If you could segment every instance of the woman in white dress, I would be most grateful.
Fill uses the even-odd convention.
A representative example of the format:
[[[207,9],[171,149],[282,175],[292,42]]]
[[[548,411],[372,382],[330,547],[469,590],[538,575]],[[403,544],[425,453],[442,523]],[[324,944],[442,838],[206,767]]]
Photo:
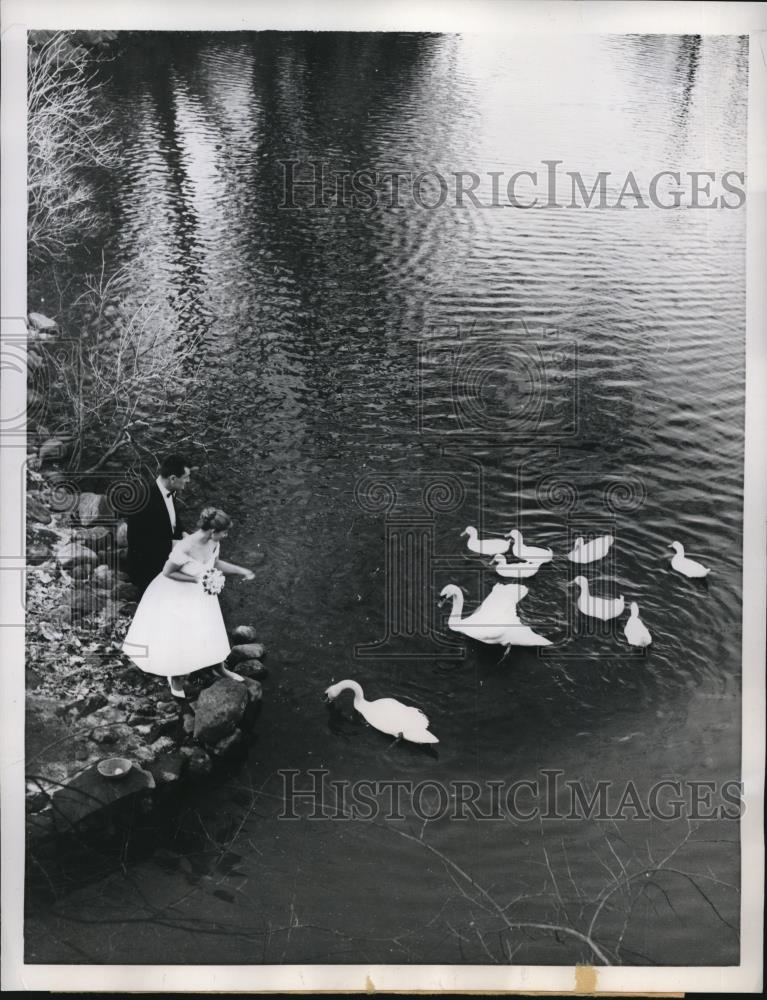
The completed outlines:
[[[123,645],[123,650],[140,669],[148,673],[167,677],[174,697],[185,698],[182,677],[213,665],[221,676],[242,680],[239,675],[227,669],[223,662],[231,651],[217,595],[222,574],[239,576],[251,581],[255,576],[249,569],[219,559],[220,541],[228,535],[231,518],[218,508],[209,507],[202,510],[196,531],[176,543],[162,571],[148,586],[138,606]]]

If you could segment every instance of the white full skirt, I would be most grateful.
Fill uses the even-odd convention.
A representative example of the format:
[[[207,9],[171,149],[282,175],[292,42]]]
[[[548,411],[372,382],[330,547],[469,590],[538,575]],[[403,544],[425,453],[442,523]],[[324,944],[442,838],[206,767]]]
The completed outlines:
[[[123,652],[144,672],[167,677],[184,675],[203,668],[219,664],[226,659],[231,650],[217,595],[206,594],[200,583],[188,583],[177,581],[160,574],[148,586],[139,604],[123,644]]]

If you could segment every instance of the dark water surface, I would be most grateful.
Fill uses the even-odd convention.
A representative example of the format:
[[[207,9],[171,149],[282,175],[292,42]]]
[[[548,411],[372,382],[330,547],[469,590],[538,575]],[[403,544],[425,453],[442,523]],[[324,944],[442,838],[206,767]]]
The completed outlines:
[[[270,652],[263,714],[250,758],[223,787],[200,795],[156,836],[158,852],[64,895],[51,910],[30,905],[27,960],[114,962],[515,962],[564,964],[594,956],[572,933],[508,926],[521,921],[588,931],[625,964],[725,964],[738,961],[739,861],[736,822],[439,820],[339,821],[278,820],[284,786],[277,770],[325,767],[331,780],[534,780],[542,768],[561,768],[566,778],[650,785],[661,778],[722,781],[739,777],[742,462],[745,301],[745,210],[695,210],[686,191],[679,209],[470,208],[281,209],[283,159],[326,160],[332,169],[475,171],[544,170],[543,159],[583,173],[590,189],[598,170],[648,181],[658,170],[743,170],[747,48],[736,38],[591,37],[517,40],[429,35],[234,34],[127,43],[107,73],[123,154],[110,196],[109,265],[130,264],[134,295],[157,304],[179,336],[200,333],[208,399],[198,430],[207,447],[188,506],[217,502],[237,518],[225,554],[236,560],[262,552],[255,582],[225,591],[226,618],[255,623]],[[467,558],[460,533],[468,523],[496,535],[517,525],[531,543],[553,547],[556,557],[531,580],[519,614],[556,643],[546,651],[516,650],[499,664],[500,651],[465,640],[444,648],[418,628],[446,583],[464,585],[471,608],[499,578],[476,557]],[[622,627],[589,632],[574,611],[573,566],[565,557],[575,536],[611,531],[617,540],[609,559],[583,569],[598,592],[636,600],[655,641],[645,657],[625,644]],[[369,697],[396,696],[424,708],[440,741],[435,753],[391,742],[353,717],[348,694],[332,712],[321,701],[329,682],[356,677]],[[705,586],[669,571],[673,539],[714,570]],[[402,532],[428,539],[430,559],[417,579]]]

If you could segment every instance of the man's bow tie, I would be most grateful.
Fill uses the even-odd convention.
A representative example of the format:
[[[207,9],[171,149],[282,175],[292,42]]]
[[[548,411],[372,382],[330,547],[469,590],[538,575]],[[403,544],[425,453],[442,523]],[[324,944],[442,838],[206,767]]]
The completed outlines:
[[[176,495],[176,491],[175,490],[171,490],[166,492],[167,497],[172,498]]]

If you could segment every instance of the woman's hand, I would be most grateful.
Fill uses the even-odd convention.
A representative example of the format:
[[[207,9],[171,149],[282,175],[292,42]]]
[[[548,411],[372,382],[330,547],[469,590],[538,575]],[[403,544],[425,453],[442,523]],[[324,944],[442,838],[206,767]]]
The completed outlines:
[[[255,578],[255,574],[250,570],[244,569],[242,573],[242,576],[245,581],[251,581]]]

